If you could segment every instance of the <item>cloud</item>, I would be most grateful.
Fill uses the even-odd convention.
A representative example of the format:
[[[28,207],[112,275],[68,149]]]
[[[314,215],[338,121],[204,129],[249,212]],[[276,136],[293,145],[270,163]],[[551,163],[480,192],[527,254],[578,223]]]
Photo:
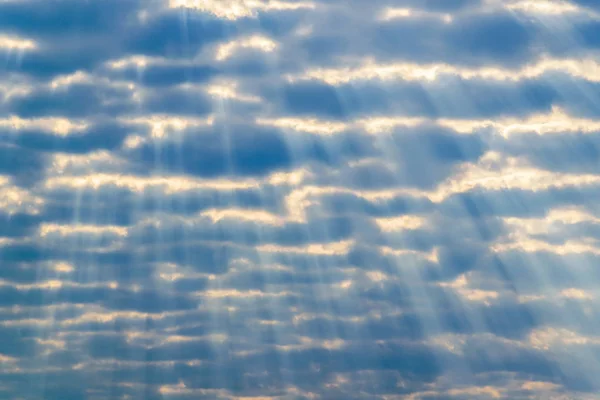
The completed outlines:
[[[598,389],[598,275],[599,238],[598,116],[597,5],[583,0],[551,4],[545,1],[413,0],[141,1],[0,0],[0,115],[0,397],[35,399],[222,399],[245,398],[378,399],[593,398]]]
[[[367,116],[381,117],[393,114],[399,117],[467,119],[476,116],[484,118],[513,117],[523,117],[532,113],[550,112],[553,104],[562,104],[561,97],[553,86],[545,82],[530,81],[517,84],[505,82],[487,82],[480,80],[465,80],[449,77],[438,81],[420,83],[400,80],[388,83],[370,81],[359,83],[334,86],[312,81],[300,81],[284,87],[284,111],[288,114],[321,118],[326,119],[363,118]],[[316,100],[310,101],[313,95]],[[460,98],[455,93],[461,93]]]
[[[105,74],[114,79],[121,79],[134,82],[145,86],[154,87],[168,87],[174,85],[189,83],[201,83],[208,82],[220,72],[217,68],[209,66],[184,65],[170,64],[146,65],[144,63],[141,65],[127,65],[115,67],[111,67]]]

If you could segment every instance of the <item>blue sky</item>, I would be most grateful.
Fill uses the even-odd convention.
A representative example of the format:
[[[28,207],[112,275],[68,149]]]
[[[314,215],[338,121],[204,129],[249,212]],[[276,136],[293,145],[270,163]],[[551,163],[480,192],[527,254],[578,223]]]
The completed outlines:
[[[29,400],[174,399],[599,399],[600,385],[600,272],[600,210],[596,200],[600,194],[600,3],[593,0],[5,0],[0,1],[0,202],[0,398]]]

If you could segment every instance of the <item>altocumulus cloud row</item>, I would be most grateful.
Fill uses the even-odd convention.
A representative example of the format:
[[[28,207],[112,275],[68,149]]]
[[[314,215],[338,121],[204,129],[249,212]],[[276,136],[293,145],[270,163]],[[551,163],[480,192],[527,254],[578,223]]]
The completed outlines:
[[[0,397],[9,399],[540,399],[599,399],[600,349],[599,305],[600,211],[595,200],[600,194],[600,8],[596,1],[490,0],[91,0],[6,0],[0,2],[0,99]]]

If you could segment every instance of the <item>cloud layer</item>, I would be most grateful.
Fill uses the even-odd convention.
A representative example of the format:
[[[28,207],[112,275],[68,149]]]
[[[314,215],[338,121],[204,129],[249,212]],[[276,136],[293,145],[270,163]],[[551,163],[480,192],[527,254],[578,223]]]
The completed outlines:
[[[594,1],[494,0],[226,0],[4,0],[0,6],[0,144],[0,397],[15,399],[498,399],[595,399],[600,389],[599,291],[600,211],[595,200],[600,194],[600,91],[600,9]]]

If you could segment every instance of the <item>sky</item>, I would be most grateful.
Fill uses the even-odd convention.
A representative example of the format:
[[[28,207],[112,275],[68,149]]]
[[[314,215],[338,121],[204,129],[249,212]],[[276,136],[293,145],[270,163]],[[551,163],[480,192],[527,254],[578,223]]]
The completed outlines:
[[[0,398],[18,400],[341,399],[345,400],[600,399],[600,149],[600,3],[596,0],[109,0],[0,0]]]

